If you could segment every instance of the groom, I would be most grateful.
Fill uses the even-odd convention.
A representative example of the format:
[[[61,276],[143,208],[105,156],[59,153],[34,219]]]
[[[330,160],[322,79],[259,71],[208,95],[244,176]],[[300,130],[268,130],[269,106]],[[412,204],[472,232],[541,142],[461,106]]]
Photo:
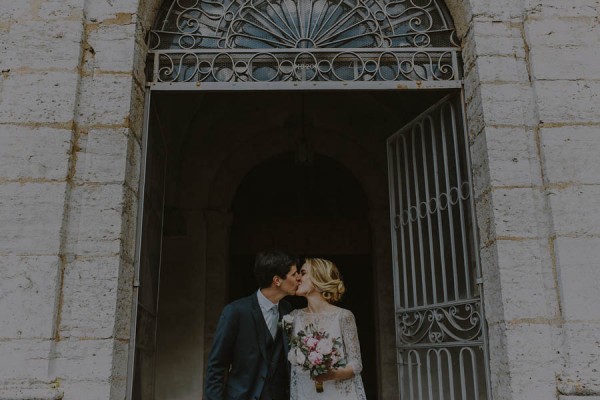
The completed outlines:
[[[284,400],[289,398],[289,371],[287,365],[287,339],[278,327],[279,320],[292,309],[290,304],[281,300],[288,295],[294,295],[298,287],[300,277],[297,270],[298,260],[289,254],[279,251],[259,253],[256,258],[254,272],[260,289],[251,295],[228,304],[223,310],[216,329],[213,346],[209,355],[205,384],[205,400]]]

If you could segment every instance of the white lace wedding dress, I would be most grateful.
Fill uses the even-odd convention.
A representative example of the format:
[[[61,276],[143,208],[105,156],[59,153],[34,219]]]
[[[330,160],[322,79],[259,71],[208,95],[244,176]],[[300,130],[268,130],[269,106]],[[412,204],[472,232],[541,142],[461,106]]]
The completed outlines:
[[[359,342],[354,315],[348,310],[337,307],[333,311],[322,313],[310,313],[305,309],[293,311],[289,314],[293,317],[293,328],[292,333],[295,337],[299,331],[304,330],[311,322],[320,331],[328,332],[330,338],[341,338],[343,343],[341,351],[347,362],[347,365],[351,366],[354,372],[354,377],[344,380],[328,380],[323,383],[323,393],[317,393],[314,382],[307,371],[303,371],[301,367],[292,363],[291,370],[290,400],[313,400],[317,399],[328,400],[366,400],[365,391],[361,377],[362,365]]]

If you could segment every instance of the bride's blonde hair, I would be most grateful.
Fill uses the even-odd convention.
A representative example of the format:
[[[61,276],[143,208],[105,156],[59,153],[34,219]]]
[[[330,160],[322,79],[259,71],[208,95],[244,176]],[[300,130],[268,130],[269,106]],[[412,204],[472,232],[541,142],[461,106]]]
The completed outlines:
[[[343,282],[341,279],[339,271],[335,264],[331,261],[319,258],[307,258],[304,263],[310,267],[310,275],[313,285],[323,296],[327,302],[332,303],[339,301],[345,292],[345,287]]]

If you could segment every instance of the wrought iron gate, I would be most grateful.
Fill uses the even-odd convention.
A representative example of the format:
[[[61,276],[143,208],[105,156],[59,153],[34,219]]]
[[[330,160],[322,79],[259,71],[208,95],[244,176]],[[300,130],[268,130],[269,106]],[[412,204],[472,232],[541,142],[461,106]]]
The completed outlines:
[[[481,272],[478,257],[468,145],[463,122],[462,103],[459,96],[451,95],[433,106],[388,139],[388,165],[392,232],[398,373],[401,399],[413,400],[454,399],[471,400],[490,399],[488,364],[487,335],[483,310]]]

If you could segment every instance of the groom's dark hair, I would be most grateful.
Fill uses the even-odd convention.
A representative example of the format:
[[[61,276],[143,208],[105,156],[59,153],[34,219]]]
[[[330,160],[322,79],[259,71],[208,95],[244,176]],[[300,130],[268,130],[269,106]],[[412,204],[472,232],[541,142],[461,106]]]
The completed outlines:
[[[269,287],[271,284],[274,276],[278,276],[283,279],[285,279],[292,265],[298,266],[298,258],[292,254],[282,251],[274,250],[276,251],[264,251],[257,254],[254,269],[254,274],[260,289]]]

